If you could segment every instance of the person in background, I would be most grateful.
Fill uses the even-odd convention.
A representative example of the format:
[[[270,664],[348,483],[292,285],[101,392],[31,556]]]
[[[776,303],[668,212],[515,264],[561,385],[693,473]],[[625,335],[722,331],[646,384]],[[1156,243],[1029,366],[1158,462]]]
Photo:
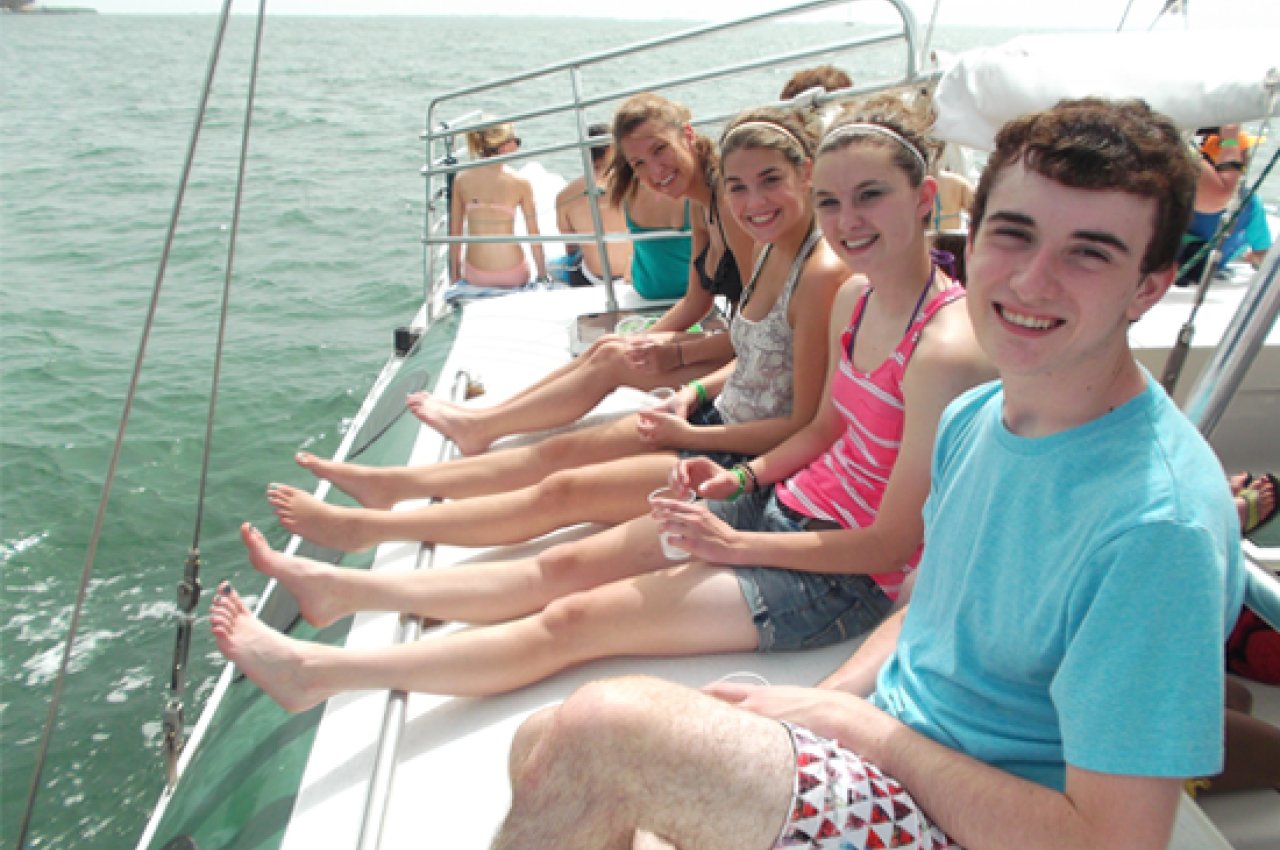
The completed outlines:
[[[529,235],[538,235],[537,215],[532,184],[504,164],[494,164],[462,172],[454,182],[450,210],[450,236],[462,236],[464,228],[472,236],[513,236],[516,210],[521,209]],[[449,249],[451,283],[465,282],[471,286],[508,288],[522,286],[531,280],[528,262],[520,243],[474,243],[466,245],[451,244]],[[504,123],[466,133],[467,144],[473,158],[480,160],[516,153],[521,143],[512,124]],[[535,242],[531,247],[540,280],[546,278],[546,266],[542,246]]]
[[[1178,263],[1191,266],[1181,271],[1176,282],[1179,286],[1199,285],[1208,257],[1206,245],[1214,239],[1229,203],[1236,193],[1248,163],[1249,148],[1257,142],[1235,124],[1214,128],[1203,128],[1197,133],[1200,162],[1194,215],[1185,237]],[[1231,230],[1223,239],[1218,270],[1226,263],[1247,252],[1264,254],[1272,242],[1261,203],[1255,195],[1246,203]]]
[[[846,72],[830,64],[825,64],[795,72],[788,80],[780,94],[780,100],[787,101],[813,89],[819,89],[824,92],[831,92],[852,87],[853,81]]]
[[[588,127],[588,137],[593,138],[605,137],[607,142],[590,147],[590,154],[594,175],[598,208],[604,232],[625,232],[626,226],[622,212],[607,202],[608,181],[607,173],[614,146],[607,141],[610,131],[607,124],[597,123]],[[562,234],[594,234],[594,222],[586,177],[578,177],[569,183],[557,196],[557,225]],[[580,287],[604,284],[604,272],[596,242],[594,238],[566,245],[566,254],[580,253],[580,258],[570,267],[569,286]],[[617,282],[629,277],[632,252],[631,244],[626,242],[610,243],[606,246],[611,274]]]
[[[968,224],[968,213],[973,201],[974,187],[966,177],[948,170],[940,169],[934,173],[940,187],[930,219],[930,229],[936,232],[964,230]]]
[[[1197,173],[1175,125],[1140,102],[1084,99],[1016,119],[1003,127],[975,198],[967,301],[977,338],[1002,378],[963,395],[944,412],[934,452],[923,557],[909,608],[886,621],[821,689],[714,684],[701,693],[646,677],[588,684],[562,705],[532,715],[517,732],[510,755],[513,807],[492,847],[627,847],[644,836],[681,848],[1020,848],[1166,850],[1185,778],[1215,773],[1223,763],[1223,640],[1243,601],[1245,580],[1236,516],[1221,466],[1204,440],[1131,354],[1127,329],[1159,300],[1174,280],[1178,246],[1192,208]],[[844,238],[850,250],[874,245],[880,233]]]

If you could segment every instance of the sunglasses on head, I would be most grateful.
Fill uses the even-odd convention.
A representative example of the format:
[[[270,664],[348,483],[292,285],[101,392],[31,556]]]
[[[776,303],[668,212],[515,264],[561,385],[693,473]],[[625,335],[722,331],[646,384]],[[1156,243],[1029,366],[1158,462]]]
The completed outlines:
[[[506,139],[496,145],[486,148],[485,153],[489,156],[496,154],[501,148],[503,146],[509,142],[514,142],[518,150],[518,148],[522,145],[522,141],[517,135]]]

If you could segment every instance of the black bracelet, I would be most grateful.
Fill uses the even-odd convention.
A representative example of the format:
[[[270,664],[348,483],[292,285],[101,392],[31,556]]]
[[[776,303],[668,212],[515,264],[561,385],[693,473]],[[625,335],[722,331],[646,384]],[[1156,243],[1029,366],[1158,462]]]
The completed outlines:
[[[746,463],[738,464],[738,468],[742,469],[746,475],[750,478],[752,486],[751,492],[756,493],[760,491],[760,485],[756,475],[750,466]]]
[[[681,368],[685,367],[685,363],[683,359],[681,343],[680,341],[676,341],[677,352],[679,364],[680,369]]]

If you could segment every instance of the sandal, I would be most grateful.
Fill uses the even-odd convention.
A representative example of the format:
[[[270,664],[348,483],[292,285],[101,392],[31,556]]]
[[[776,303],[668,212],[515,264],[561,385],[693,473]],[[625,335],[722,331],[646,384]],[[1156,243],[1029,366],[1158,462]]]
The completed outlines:
[[[1250,535],[1266,526],[1280,511],[1280,481],[1273,473],[1267,473],[1262,477],[1253,481],[1238,493],[1237,497],[1243,499],[1246,505],[1246,518],[1243,528],[1244,535]],[[1265,482],[1270,482],[1273,495],[1272,505],[1266,513],[1262,514],[1261,494],[1255,485]]]

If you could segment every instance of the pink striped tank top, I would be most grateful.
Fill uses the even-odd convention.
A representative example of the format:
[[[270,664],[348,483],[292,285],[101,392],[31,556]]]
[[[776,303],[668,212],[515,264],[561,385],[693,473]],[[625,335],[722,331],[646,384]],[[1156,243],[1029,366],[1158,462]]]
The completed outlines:
[[[871,290],[860,298],[840,342],[844,353],[832,386],[832,399],[846,421],[846,430],[828,451],[776,489],[780,502],[801,514],[837,523],[846,528],[864,528],[873,524],[900,448],[905,422],[905,405],[902,388],[904,374],[926,324],[940,309],[964,296],[966,291],[957,283],[935,296],[923,307],[894,351],[871,373],[858,372],[853,366],[850,345]],[[896,599],[905,577],[917,566],[922,552],[918,548],[904,571],[872,575],[890,599]]]

